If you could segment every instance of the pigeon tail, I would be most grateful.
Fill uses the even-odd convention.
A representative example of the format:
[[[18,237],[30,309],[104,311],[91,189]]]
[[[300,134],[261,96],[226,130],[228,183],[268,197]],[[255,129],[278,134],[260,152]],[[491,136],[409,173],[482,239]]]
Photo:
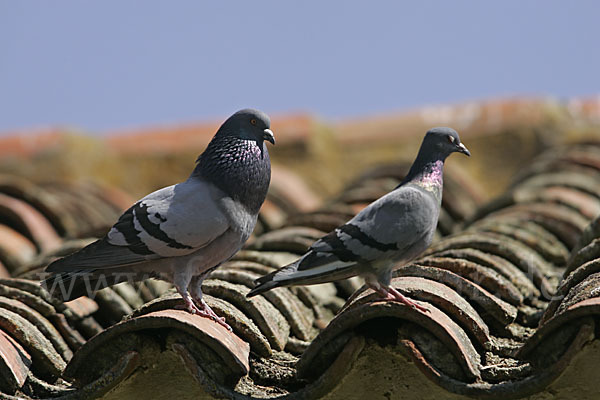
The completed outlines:
[[[252,297],[278,287],[286,286],[298,283],[302,279],[296,276],[298,271],[298,267],[303,258],[301,258],[295,262],[280,268],[270,273],[255,280],[256,287],[251,290],[247,295],[247,297]]]
[[[247,294],[247,297],[251,297],[277,287],[297,285],[311,285],[343,279],[356,275],[356,270],[357,264],[354,263],[342,262],[338,260],[321,265],[315,268],[311,268],[304,270],[300,270],[302,261],[305,259],[306,255],[292,264],[287,265],[260,278],[255,281],[256,287]]]
[[[91,278],[91,275],[84,272],[62,272],[60,273],[56,273],[41,282],[42,287],[51,294],[51,296],[62,301],[69,301],[92,293],[92,290],[88,290],[86,289],[99,286],[98,290],[109,285],[102,285],[102,281],[98,282],[98,279]],[[83,277],[87,275],[87,279]]]
[[[276,270],[262,277],[255,280],[255,286],[247,295],[248,298],[261,294],[267,291],[284,285],[285,283],[281,281],[275,281],[274,279],[277,274],[281,272],[281,270]]]
[[[117,269],[113,268],[109,270],[98,270],[82,269],[73,271],[54,273],[50,276],[41,282],[41,286],[53,297],[62,301],[69,301],[83,296],[94,297],[96,292],[107,287],[111,286],[124,282],[134,282],[153,277],[153,275],[144,274],[123,269]]]

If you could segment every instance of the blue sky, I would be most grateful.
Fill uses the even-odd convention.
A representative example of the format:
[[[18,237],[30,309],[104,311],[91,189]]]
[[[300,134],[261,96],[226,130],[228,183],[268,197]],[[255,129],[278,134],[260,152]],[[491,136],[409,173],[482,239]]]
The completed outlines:
[[[600,2],[594,1],[350,1],[128,1],[124,0],[84,1],[0,1],[0,131],[64,124],[95,133],[141,126],[222,118],[248,105],[269,112],[308,111],[330,119],[406,109],[426,105],[517,94],[565,97],[600,94]]]

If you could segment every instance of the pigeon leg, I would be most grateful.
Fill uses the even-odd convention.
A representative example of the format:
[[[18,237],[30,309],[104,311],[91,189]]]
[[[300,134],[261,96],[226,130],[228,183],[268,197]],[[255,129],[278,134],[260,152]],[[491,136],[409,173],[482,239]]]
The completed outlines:
[[[211,319],[220,325],[226,328],[227,330],[232,331],[232,329],[226,322],[225,317],[219,317],[208,305],[202,298],[198,298],[194,297],[194,301],[197,305],[200,310],[199,314],[207,318]]]
[[[392,286],[389,286],[389,288],[387,288],[388,292],[389,295],[393,296],[393,300],[398,301],[413,308],[422,312],[428,312],[429,310],[425,307],[424,307],[413,301],[403,295],[396,289]]]
[[[191,290],[192,294],[192,298],[195,304],[197,309],[199,310],[198,314],[213,320],[230,331],[233,329],[226,323],[225,317],[220,317],[210,308],[208,304],[204,301],[203,296],[201,289],[202,282],[207,274],[203,274],[203,275],[195,277],[192,281],[192,286]]]
[[[183,291],[178,287],[177,286],[177,291],[182,297],[184,301],[184,304],[175,306],[176,309],[184,309],[191,313],[192,314],[200,314],[201,310],[195,305],[193,300],[189,293],[187,291]]]
[[[396,301],[400,302],[414,309],[416,309],[422,312],[428,312],[428,309],[411,300],[403,295],[396,289],[392,286],[385,286],[377,282],[378,283],[368,283],[369,287],[376,292],[381,295],[381,297],[387,300]]]
[[[200,314],[201,310],[194,303],[190,294],[187,289],[192,277],[187,273],[177,273],[174,277],[174,284],[178,292],[182,297],[184,301],[184,305],[175,307],[179,309],[184,309],[193,314]]]
[[[388,289],[382,285],[376,282],[371,282],[367,281],[367,286],[373,290],[381,296],[382,298],[390,300],[394,300],[395,298],[390,293]]]

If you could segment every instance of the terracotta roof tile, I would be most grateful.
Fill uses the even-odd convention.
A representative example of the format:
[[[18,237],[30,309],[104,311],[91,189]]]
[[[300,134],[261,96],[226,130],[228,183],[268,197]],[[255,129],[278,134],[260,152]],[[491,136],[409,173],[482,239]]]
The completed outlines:
[[[233,326],[231,333],[209,320],[173,309],[181,300],[166,285],[151,280],[103,290],[94,296],[63,304],[51,298],[36,281],[12,278],[0,280],[0,368],[8,373],[0,391],[25,397],[44,397],[61,395],[118,397],[140,386],[149,377],[167,389],[176,375],[191,396],[270,398],[289,394],[298,398],[341,398],[364,394],[397,397],[419,390],[439,397],[457,395],[492,398],[521,397],[536,393],[541,396],[553,393],[598,393],[596,387],[568,383],[581,359],[598,357],[595,324],[600,312],[600,218],[592,221],[600,209],[600,145],[590,140],[550,149],[521,170],[503,195],[484,204],[481,189],[456,169],[448,169],[442,214],[436,240],[426,255],[397,272],[392,284],[430,310],[424,314],[401,304],[381,301],[357,279],[309,287],[281,288],[250,300],[245,297],[255,278],[295,259],[317,238],[396,185],[407,168],[401,164],[382,165],[366,172],[323,205],[310,204],[310,191],[301,188],[286,174],[276,179],[258,231],[245,248],[205,281],[206,301]],[[127,202],[95,186],[69,185],[49,186],[2,178],[0,193],[34,207],[62,236],[84,235],[110,223]],[[425,110],[406,119],[404,128],[442,117],[463,127],[467,137],[479,129],[503,129],[509,124],[540,123],[548,110],[560,103],[518,101]],[[53,252],[38,255],[33,232],[23,236],[32,249],[32,256],[13,264],[31,264],[17,270],[32,279],[51,258],[79,248],[86,242],[65,242]],[[27,232],[22,220],[15,218],[10,232]],[[355,121],[348,126],[348,142],[363,122]],[[296,122],[301,129],[291,136],[302,142],[308,129]],[[378,127],[397,124],[391,120]]]
[[[2,331],[0,331],[0,368],[3,376],[2,383],[4,384],[2,388],[7,394],[14,394],[24,383],[32,363],[31,356],[24,350],[22,346],[11,337]]]

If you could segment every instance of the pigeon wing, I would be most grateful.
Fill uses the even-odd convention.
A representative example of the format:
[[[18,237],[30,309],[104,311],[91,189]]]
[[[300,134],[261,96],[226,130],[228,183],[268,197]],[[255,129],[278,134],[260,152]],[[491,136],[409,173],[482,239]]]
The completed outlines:
[[[434,197],[422,189],[406,186],[391,192],[372,203],[349,221],[320,239],[311,246],[311,251],[302,258],[298,264],[297,271],[303,271],[317,268],[324,272],[328,267],[338,272],[343,268],[350,268],[356,264],[366,265],[376,260],[388,258],[392,255],[400,257],[430,234],[435,228],[439,210]]]
[[[195,179],[191,179],[185,182],[158,190],[141,199],[123,214],[105,237],[89,245],[76,253],[56,261],[48,266],[47,271],[51,272],[114,267],[167,257],[183,256],[203,248],[225,232],[230,226],[228,219],[219,206],[219,201],[225,195],[210,183]]]
[[[399,260],[412,258],[428,245],[427,240],[435,229],[439,212],[439,203],[431,193],[421,188],[407,185],[396,189],[372,203],[344,225],[337,228],[314,243],[308,252],[295,262],[256,280],[257,286],[248,295],[253,296],[275,287],[298,284],[309,284],[325,282],[346,278],[358,274],[357,267],[369,265],[374,261],[388,259]]]

